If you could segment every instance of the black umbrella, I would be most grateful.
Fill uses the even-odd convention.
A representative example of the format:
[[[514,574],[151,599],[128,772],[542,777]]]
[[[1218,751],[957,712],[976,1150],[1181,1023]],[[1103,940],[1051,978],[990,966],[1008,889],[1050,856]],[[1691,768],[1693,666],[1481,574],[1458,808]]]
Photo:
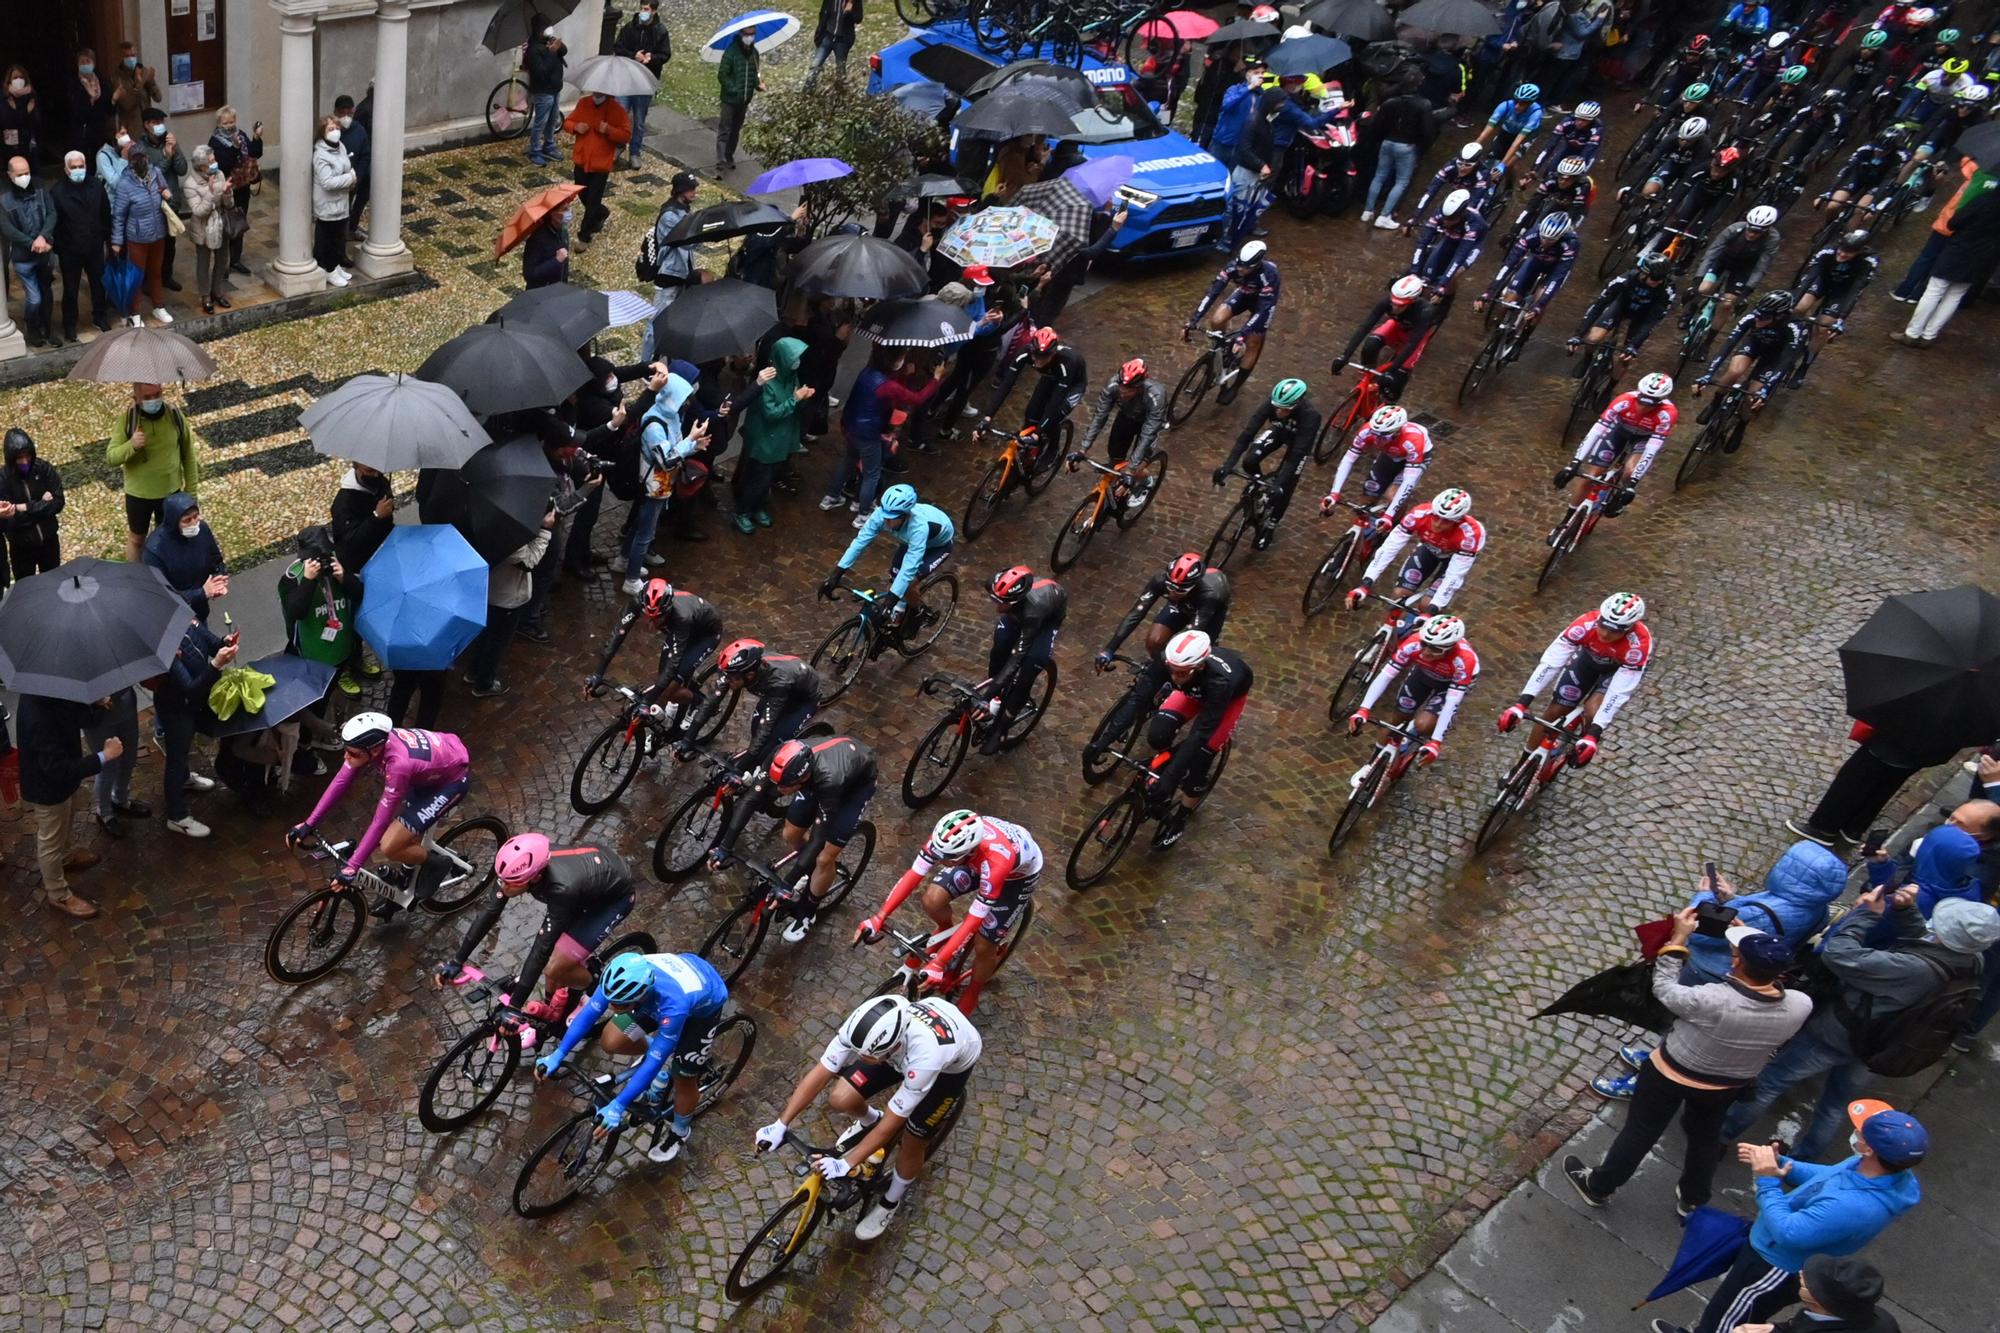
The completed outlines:
[[[1634,960],[1604,970],[1575,985],[1561,997],[1537,1013],[1536,1017],[1575,1014],[1611,1018],[1653,1031],[1664,1032],[1672,1024],[1673,1016],[1654,995],[1652,988],[1653,962]]]
[[[964,309],[934,296],[920,298],[879,302],[860,320],[858,331],[865,337],[879,344],[897,346],[941,347],[969,340],[972,335],[972,320]]]
[[[1265,67],[1281,77],[1297,75],[1319,74],[1345,64],[1353,55],[1347,43],[1337,39],[1316,35],[1289,39],[1272,49],[1265,57]]]
[[[928,275],[923,264],[907,251],[871,235],[838,234],[824,237],[805,247],[797,256],[787,283],[790,289],[807,294],[870,299],[884,299],[921,296],[927,289]]]
[[[1399,24],[1433,33],[1449,33],[1468,38],[1476,38],[1496,34],[1500,31],[1500,25],[1492,6],[1479,0],[1420,0],[1395,16]]]
[[[415,377],[446,385],[456,391],[474,413],[482,415],[556,406],[590,378],[590,372],[574,349],[545,327],[485,324],[472,327],[444,344],[417,369]]]
[[[1945,750],[1988,743],[2000,734],[2000,598],[1970,583],[1949,589],[1889,597],[1839,650],[1849,713],[1913,750]]]
[[[15,692],[91,703],[168,670],[194,613],[154,566],[78,558],[52,571],[22,579],[0,606],[0,679]]]
[[[1957,152],[1973,159],[1977,167],[1982,170],[1991,171],[2000,166],[2000,122],[1989,122],[1972,127],[1961,134],[1954,145]]]
[[[506,326],[537,328],[554,334],[572,348],[579,349],[611,325],[609,298],[604,292],[560,283],[522,291],[497,310],[490,320]]]
[[[666,235],[665,240],[673,244],[696,244],[726,240],[756,232],[765,232],[791,225],[792,219],[786,211],[764,201],[732,200],[703,208],[686,214]]]
[[[1202,40],[1205,45],[1214,45],[1235,41],[1244,41],[1279,37],[1279,31],[1273,24],[1251,19],[1237,19],[1221,26]]]
[[[482,38],[482,46],[496,54],[504,54],[528,41],[533,18],[540,17],[552,23],[568,17],[577,7],[581,0],[502,0],[492,17]]]
[[[954,177],[935,173],[925,173],[902,181],[889,190],[888,197],[892,199],[924,199],[974,195],[976,191],[968,189],[965,184]]]
[[[291,652],[279,652],[248,664],[249,669],[271,676],[276,683],[266,691],[264,706],[254,713],[239,710],[227,719],[219,719],[211,734],[220,737],[262,730],[287,720],[324,698],[338,668],[331,664],[313,661]]]
[[[1010,85],[979,100],[954,120],[953,128],[961,134],[989,138],[1009,139],[1025,135],[1040,134],[1054,139],[1076,134],[1074,110],[1064,101],[1022,90]]]
[[[1094,209],[1090,201],[1074,183],[1062,177],[1030,183],[1017,192],[1014,202],[1055,222],[1062,234],[1048,256],[1050,267],[1060,268],[1081,253],[1091,238]]]
[[[654,342],[657,356],[682,358],[699,363],[726,356],[748,354],[777,321],[776,295],[771,289],[730,277],[683,289],[675,301],[654,318]]]
[[[1393,37],[1396,23],[1377,0],[1319,0],[1300,13],[1303,20],[1323,30],[1339,36],[1373,42]]]
[[[498,563],[527,542],[541,523],[557,481],[538,438],[524,435],[483,448],[458,470],[437,473],[423,503],[423,521],[452,525],[489,565]]]
[[[1041,59],[1027,59],[1010,63],[983,76],[968,87],[964,95],[967,100],[975,100],[1003,88],[1051,100],[1076,111],[1089,110],[1097,105],[1099,98],[1096,88],[1080,70]]]

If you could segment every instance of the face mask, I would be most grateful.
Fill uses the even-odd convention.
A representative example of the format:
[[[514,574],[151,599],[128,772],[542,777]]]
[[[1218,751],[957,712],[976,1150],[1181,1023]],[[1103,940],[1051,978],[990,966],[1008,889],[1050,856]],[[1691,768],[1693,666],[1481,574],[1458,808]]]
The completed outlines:
[[[164,410],[164,401],[159,399],[141,401],[139,405],[140,411],[147,416],[158,417]]]
[[[191,539],[199,535],[202,527],[201,521],[197,519],[190,522],[184,522],[180,524],[179,531],[184,538]]]
[[[652,11],[647,9],[641,9],[638,14],[639,23],[646,24],[652,22],[654,16]]]
[[[74,167],[67,169],[67,174],[70,180],[80,183],[86,179],[86,169],[82,167]]]
[[[1853,1153],[1860,1155],[1866,1142],[1858,1130],[1850,1135],[1850,1148]]]
[[[619,386],[619,382],[616,376],[614,375],[604,379],[603,386],[605,391],[611,393],[617,393]]]
[[[206,170],[211,174],[221,174],[222,170],[218,162],[211,160]]]
[[[94,75],[95,69],[94,63],[83,63],[78,66],[80,76],[87,77]]]
[[[353,118],[349,115],[343,115],[338,118],[338,123],[342,129],[351,127]]]
[[[19,189],[26,190],[30,184],[32,178],[28,175],[17,175],[10,178],[13,184]]]
[[[566,226],[570,224],[573,215],[571,211],[566,210],[560,215],[558,220],[561,225]]]
[[[163,122],[160,124],[148,125],[146,129],[149,136],[157,139],[164,137],[165,131],[165,126]]]
[[[139,64],[139,58],[135,55],[123,57],[121,62],[124,68],[128,70],[133,70],[137,68]]]
[[[340,142],[341,136],[340,129],[336,128],[327,131],[325,135],[325,141],[331,145],[336,145]]]
[[[23,475],[28,475],[32,469],[32,460],[24,458],[17,462],[16,467],[17,472]]]
[[[116,136],[116,145],[121,151],[130,147],[131,141],[130,137],[122,131]]]
[[[28,91],[28,83],[24,80],[16,79],[10,82],[9,87],[10,91],[17,95],[22,94]]]

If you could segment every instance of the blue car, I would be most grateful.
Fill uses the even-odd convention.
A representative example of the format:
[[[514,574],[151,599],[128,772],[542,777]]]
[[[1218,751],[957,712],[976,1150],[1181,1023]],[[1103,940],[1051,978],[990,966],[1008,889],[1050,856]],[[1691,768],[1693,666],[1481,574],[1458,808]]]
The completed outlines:
[[[1078,133],[1067,139],[1080,145],[1086,160],[1122,154],[1136,161],[1136,170],[1121,193],[1130,211],[1111,244],[1112,252],[1126,258],[1155,258],[1199,250],[1221,242],[1225,224],[1228,171],[1215,157],[1161,122],[1136,88],[1131,72],[1122,64],[1105,62],[1085,53],[1080,70],[1100,92],[1098,107],[1077,116]],[[958,94],[1001,65],[978,49],[969,26],[962,22],[938,23],[886,48],[870,58],[869,93],[884,94],[925,79]],[[1026,50],[1017,59],[1037,58],[1041,50]]]

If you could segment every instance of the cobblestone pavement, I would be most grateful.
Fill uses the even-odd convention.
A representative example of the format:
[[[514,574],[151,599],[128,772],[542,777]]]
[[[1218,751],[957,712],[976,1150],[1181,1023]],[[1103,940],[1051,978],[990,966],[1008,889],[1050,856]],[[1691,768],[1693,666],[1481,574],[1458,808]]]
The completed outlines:
[[[1934,353],[1886,348],[1893,307],[1878,289],[1808,391],[1781,403],[1707,480],[1673,495],[1662,472],[1540,597],[1533,593],[1567,393],[1557,337],[1544,337],[1468,411],[1449,396],[1474,344],[1463,311],[1432,347],[1409,401],[1454,424],[1426,485],[1469,484],[1492,538],[1460,601],[1487,669],[1439,765],[1404,785],[1336,862],[1324,856],[1330,805],[1361,752],[1323,718],[1336,655],[1367,627],[1354,617],[1300,623],[1297,592],[1328,535],[1303,499],[1271,553],[1242,558],[1230,635],[1259,675],[1228,777],[1171,857],[1134,854],[1108,884],[1079,896],[1049,875],[1033,933],[976,1015],[988,1041],[966,1118],[888,1237],[868,1248],[830,1224],[792,1277],[749,1311],[731,1312],[720,1283],[736,1247],[789,1186],[781,1168],[749,1156],[750,1137],[884,964],[844,944],[929,826],[900,810],[893,783],[932,709],[912,691],[925,665],[873,664],[837,718],[883,756],[877,865],[858,895],[802,947],[769,944],[737,990],[763,1032],[746,1080],[696,1135],[688,1162],[660,1170],[629,1151],[592,1197],[548,1223],[521,1223],[506,1203],[517,1165],[567,1105],[516,1086],[492,1115],[452,1137],[427,1135],[413,1113],[417,1081],[469,1014],[420,982],[462,924],[421,919],[370,931],[339,973],[302,991],[271,984],[258,965],[264,935],[312,876],[279,846],[288,811],[260,824],[204,797],[217,837],[194,847],[148,823],[82,879],[108,910],[84,926],[39,910],[22,826],[11,826],[13,904],[0,933],[5,1240],[0,1242],[0,1327],[887,1328],[945,1316],[971,1328],[1313,1327],[1365,1320],[1527,1169],[1538,1133],[1600,1066],[1597,1034],[1527,1017],[1569,981],[1624,954],[1628,923],[1655,913],[1711,857],[1740,879],[1760,874],[1844,747],[1834,647],[1885,593],[1992,574],[1992,372],[1978,360],[1991,309],[1969,310]],[[1174,475],[1162,500],[1132,531],[1104,536],[1075,570],[1056,712],[1020,753],[968,764],[953,795],[1031,826],[1058,863],[1103,793],[1079,782],[1075,749],[1111,696],[1085,663],[1142,577],[1175,551],[1203,544],[1225,506],[1204,476],[1248,402],[1173,433]],[[567,809],[569,767],[609,711],[573,693],[616,609],[602,583],[559,599],[557,643],[513,647],[504,700],[450,699],[444,720],[477,754],[473,807],[567,838],[608,839],[640,862],[681,777],[644,776],[611,814],[586,825]],[[1616,585],[1648,596],[1658,663],[1591,770],[1567,778],[1506,843],[1472,860],[1470,838],[1511,747],[1489,725],[1550,635]],[[773,531],[672,549],[674,576],[726,607],[731,627],[806,652],[839,616],[807,593],[849,533],[804,498],[785,502]],[[1308,229],[1274,221],[1287,293],[1258,387],[1291,370],[1315,378],[1403,252],[1350,220]],[[1112,287],[1063,322],[1100,372],[1130,349],[1181,363],[1172,334],[1207,273],[1161,270]],[[1039,562],[1083,483],[1071,477],[954,558],[968,584],[1015,560]],[[678,948],[699,942],[734,888],[698,880],[677,897],[649,888],[634,920]],[[956,511],[982,462],[961,450],[915,461],[913,480]],[[934,665],[976,671],[985,608],[969,596]],[[518,907],[492,960],[512,962],[536,923]],[[1574,290],[1551,316],[1563,330],[1589,292]],[[802,461],[810,484],[832,463],[823,447]]]

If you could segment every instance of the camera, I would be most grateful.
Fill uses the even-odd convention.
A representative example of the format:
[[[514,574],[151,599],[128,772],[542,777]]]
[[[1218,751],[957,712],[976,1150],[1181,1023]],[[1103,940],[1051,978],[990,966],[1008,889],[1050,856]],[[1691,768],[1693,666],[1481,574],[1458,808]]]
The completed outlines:
[[[1723,938],[1728,928],[1736,922],[1738,915],[1737,909],[1708,898],[1695,903],[1697,923],[1695,933],[1706,937]]]

